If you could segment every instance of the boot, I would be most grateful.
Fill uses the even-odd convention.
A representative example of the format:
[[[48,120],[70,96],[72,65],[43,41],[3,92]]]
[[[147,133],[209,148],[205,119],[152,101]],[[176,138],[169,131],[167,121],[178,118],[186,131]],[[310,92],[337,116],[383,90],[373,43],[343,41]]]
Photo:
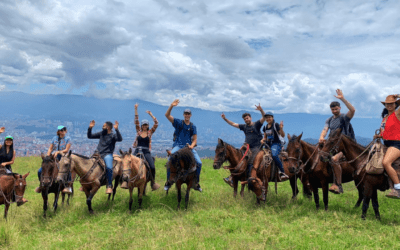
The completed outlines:
[[[154,191],[160,188],[160,185],[155,182],[155,169],[151,169],[151,185],[152,191]]]
[[[400,199],[400,189],[391,189],[391,191],[385,196],[389,198]]]
[[[121,185],[121,188],[126,189],[128,189],[128,182],[127,181],[123,181]]]
[[[113,192],[112,186],[108,186],[106,190],[106,194],[112,194]]]
[[[330,186],[329,191],[335,194],[339,194],[343,193],[343,189],[334,183],[333,183],[331,187]]]
[[[226,182],[224,183],[226,183],[232,187],[233,187],[232,177],[230,176],[227,177],[222,179]]]
[[[37,193],[41,193],[41,191],[42,191],[40,186],[36,188],[35,191]]]
[[[279,175],[281,182],[288,180],[289,178],[284,172],[280,172]]]
[[[62,191],[62,193],[72,194],[72,188],[69,186],[65,186],[65,187]]]

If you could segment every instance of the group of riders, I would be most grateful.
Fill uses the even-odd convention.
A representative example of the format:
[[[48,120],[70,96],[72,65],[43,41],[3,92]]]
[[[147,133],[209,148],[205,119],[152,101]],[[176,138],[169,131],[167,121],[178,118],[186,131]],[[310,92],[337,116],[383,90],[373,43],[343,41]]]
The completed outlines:
[[[263,144],[268,144],[273,159],[278,169],[280,181],[286,181],[288,177],[284,171],[282,162],[279,156],[284,147],[284,139],[283,121],[276,123],[272,112],[265,112],[260,105],[254,105],[261,114],[261,118],[253,123],[250,112],[242,115],[244,124],[239,124],[228,120],[223,112],[221,118],[230,125],[243,131],[245,136],[245,143],[249,145],[251,156],[247,165],[247,176],[250,177],[254,159]],[[386,196],[392,198],[400,198],[400,182],[397,174],[391,165],[400,155],[400,99],[400,95],[389,95],[382,103],[384,107],[382,114],[383,119],[380,128],[380,133],[373,138],[383,138],[385,144],[388,148],[382,163],[388,175],[394,183],[394,189]],[[201,192],[200,179],[202,164],[201,160],[195,149],[197,142],[197,128],[191,121],[192,113],[190,109],[185,109],[183,113],[183,119],[174,118],[171,114],[172,109],[180,103],[178,98],[171,103],[165,115],[175,129],[174,133],[172,154],[185,147],[191,149],[197,165],[194,189]],[[119,125],[118,121],[114,123],[108,121],[103,124],[102,131],[92,134],[92,128],[96,125],[93,119],[89,124],[87,135],[88,139],[100,139],[96,151],[104,161],[106,168],[107,185],[106,194],[112,194],[113,162],[113,155],[116,143],[122,141],[122,137],[118,129]],[[134,155],[141,151],[150,168],[152,191],[160,187],[155,181],[156,168],[151,153],[151,139],[158,126],[158,121],[150,111],[146,111],[153,120],[153,125],[150,129],[150,122],[145,119],[139,122],[138,109],[139,104],[135,104],[135,123],[137,135],[133,145],[135,149]],[[337,88],[335,97],[343,102],[349,110],[346,115],[341,113],[340,103],[335,101],[330,104],[330,108],[333,115],[325,121],[325,125],[319,139],[319,143],[323,144],[329,131],[328,138],[336,129],[340,128],[342,133],[355,140],[354,131],[350,122],[355,113],[355,108],[345,99],[341,90]],[[47,156],[54,155],[58,161],[71,149],[72,141],[67,134],[67,127],[58,125],[57,135],[53,137],[47,152]],[[13,136],[5,136],[4,144],[0,146],[0,170],[6,173],[12,173],[11,166],[14,162],[16,154],[13,145]],[[343,193],[342,182],[342,170],[339,164],[331,164],[335,179],[329,191],[338,194]],[[68,182],[62,192],[67,193],[72,193],[71,184],[71,173],[69,173]],[[341,151],[331,158],[338,163],[343,156]],[[164,187],[165,192],[171,188],[168,182],[170,171],[167,167],[167,181]],[[232,187],[232,179],[230,175],[223,180]],[[38,169],[38,177],[40,182],[42,169]],[[37,187],[35,191],[41,193],[41,187]],[[6,128],[2,127],[0,133],[4,132]]]

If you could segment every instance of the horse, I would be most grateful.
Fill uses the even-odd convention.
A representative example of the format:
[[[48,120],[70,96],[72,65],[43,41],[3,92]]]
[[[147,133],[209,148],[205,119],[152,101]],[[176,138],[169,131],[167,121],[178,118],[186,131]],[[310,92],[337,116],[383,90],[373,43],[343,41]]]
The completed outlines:
[[[133,190],[136,186],[138,189],[138,199],[139,209],[141,209],[142,203],[142,197],[144,193],[147,184],[150,180],[148,172],[148,168],[146,166],[146,162],[141,159],[137,157],[132,155],[132,149],[130,148],[128,152],[123,152],[121,149],[120,152],[122,159],[122,182],[128,184],[120,187],[122,188],[129,189],[130,196],[129,205],[129,210],[132,211],[132,206],[133,200],[132,196]]]
[[[0,176],[0,205],[5,204],[4,217],[7,220],[7,216],[10,205],[14,196],[18,207],[28,201],[23,197],[25,191],[26,185],[26,179],[29,174],[29,172],[24,175],[21,175],[16,173],[12,173],[4,174]]]
[[[169,151],[167,151],[169,158],[168,162],[167,162],[166,166],[170,168],[171,174],[167,182],[170,186],[176,183],[178,194],[178,204],[177,209],[180,209],[181,195],[181,186],[185,183],[187,187],[185,198],[185,208],[187,209],[188,206],[190,189],[194,186],[195,182],[197,165],[192,152],[188,147],[184,147],[173,154]]]
[[[85,193],[86,197],[86,201],[90,215],[94,213],[92,207],[92,200],[94,196],[101,186],[106,185],[107,181],[105,174],[106,167],[103,161],[99,158],[91,158],[77,154],[73,153],[70,150],[64,157],[63,164],[65,164],[65,169],[69,171],[74,172],[80,177],[80,182]],[[113,170],[113,180],[115,180],[113,191],[112,202],[114,199],[116,191],[122,171],[121,167],[122,163],[119,159],[119,155],[114,155]],[[108,200],[110,200],[111,194],[108,195]],[[60,178],[65,179],[65,176],[61,176]],[[61,174],[66,175],[66,172]]]
[[[43,217],[46,217],[46,213],[48,206],[48,193],[55,193],[55,198],[53,204],[53,209],[55,213],[58,206],[58,201],[60,190],[60,184],[57,180],[58,170],[56,163],[56,155],[45,156],[42,152],[41,156],[42,160],[42,173],[40,178],[40,182],[41,192],[43,200]]]
[[[363,190],[363,201],[361,218],[365,219],[371,199],[376,219],[380,220],[380,215],[377,190],[384,191],[388,190],[390,187],[390,179],[384,174],[367,174],[364,166],[367,164],[370,147],[365,147],[355,142],[347,136],[342,134],[339,128],[325,144],[324,148],[322,150],[325,152],[331,152],[334,150],[341,152],[345,155],[346,159],[350,159],[349,164],[353,166],[354,169],[357,169],[358,178],[361,178],[361,182],[359,185]],[[400,175],[400,157],[392,165],[395,169],[398,175]],[[384,151],[386,151],[386,147],[384,147]]]
[[[215,155],[213,165],[213,169],[220,169],[224,162],[227,161],[231,164],[227,167],[230,171],[232,178],[234,193],[234,197],[237,197],[238,181],[246,181],[246,173],[248,160],[250,159],[251,152],[249,149],[247,155],[243,157],[244,153],[240,150],[229,144],[225,142],[219,138],[218,143],[215,150]],[[242,184],[240,194],[242,198],[244,195],[244,190],[245,184]]]
[[[67,182],[70,167],[69,169],[69,166],[68,168],[69,160],[66,159],[65,155],[63,155],[58,163],[59,169],[57,177],[57,181],[60,185],[60,190],[63,190],[68,181]],[[73,183],[76,177],[76,173],[75,172],[71,172],[71,179],[70,184],[72,191],[72,193],[69,193],[68,196],[67,201],[67,205],[69,205],[69,202],[70,200],[73,196],[74,192]],[[62,195],[62,205],[64,205],[65,197],[65,193],[61,193]]]
[[[260,204],[260,200],[265,202],[268,190],[268,182],[275,182],[275,184],[282,181],[278,176],[278,170],[276,166],[273,162],[272,156],[269,151],[260,150],[255,157],[254,161],[254,165],[248,180],[241,183],[245,184],[249,182],[252,184],[252,191],[256,194],[257,200],[257,204]],[[289,178],[292,190],[292,199],[296,198],[298,193],[299,193],[296,181],[302,175],[298,175],[298,173],[289,171],[289,157],[284,156],[284,154],[280,155],[285,173]],[[303,191],[304,195],[311,195],[308,186],[308,182],[306,178],[302,178],[303,186]],[[275,185],[276,193],[277,191],[277,186]]]

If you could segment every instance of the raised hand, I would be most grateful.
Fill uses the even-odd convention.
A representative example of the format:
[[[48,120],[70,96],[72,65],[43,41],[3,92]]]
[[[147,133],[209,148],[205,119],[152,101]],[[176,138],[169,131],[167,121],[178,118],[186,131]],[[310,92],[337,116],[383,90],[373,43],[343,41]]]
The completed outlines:
[[[255,105],[256,109],[257,110],[261,111],[262,109],[261,105],[260,107],[260,102],[259,105]]]
[[[119,123],[117,122],[119,121],[115,121],[114,125],[114,129],[117,130],[118,130]]]
[[[172,106],[174,107],[178,105],[180,101],[178,100],[180,99],[176,99],[171,103],[171,107]]]
[[[146,113],[150,115],[151,117],[152,115],[151,111],[147,110]]]
[[[283,121],[281,121],[279,126],[280,128],[280,130],[282,130],[284,125],[283,126]]]
[[[134,106],[135,109],[137,109],[139,105],[137,102]]]
[[[93,128],[95,126],[95,122],[96,121],[92,120],[89,125],[89,128]]]
[[[340,99],[344,98],[342,91],[343,90],[337,89],[336,91],[337,95],[336,96],[334,95],[336,98]]]
[[[0,133],[3,133],[5,131],[5,127],[1,127],[0,129]]]
[[[226,117],[224,113],[222,113],[221,116],[224,120]]]

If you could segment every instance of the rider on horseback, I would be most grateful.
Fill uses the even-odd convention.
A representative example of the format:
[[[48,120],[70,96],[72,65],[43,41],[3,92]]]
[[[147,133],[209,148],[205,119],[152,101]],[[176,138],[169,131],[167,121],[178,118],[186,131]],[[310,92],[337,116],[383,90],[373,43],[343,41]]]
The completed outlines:
[[[267,143],[271,150],[272,157],[279,169],[279,173],[281,181],[286,180],[290,178],[285,174],[284,170],[283,165],[279,157],[282,147],[284,143],[284,139],[285,133],[283,129],[283,121],[279,122],[281,124],[275,123],[274,117],[272,112],[266,112],[265,117],[268,124],[263,127],[264,137],[262,140],[262,143]]]
[[[138,104],[135,104],[135,123],[137,134],[136,139],[132,147],[136,148],[133,155],[137,155],[139,151],[138,147],[141,147],[144,156],[146,160],[150,167],[151,173],[151,186],[153,191],[158,189],[160,187],[159,184],[155,183],[155,174],[156,174],[154,161],[151,155],[151,138],[158,126],[158,122],[157,120],[150,111],[146,111],[153,119],[154,123],[153,128],[149,129],[149,120],[143,120],[140,127],[138,112],[137,107],[138,109]]]
[[[321,133],[319,143],[323,144],[325,141],[325,137],[329,129],[330,131],[329,137],[331,136],[332,132],[339,128],[342,128],[342,133],[354,139],[355,139],[353,130],[350,121],[353,117],[355,113],[355,108],[345,99],[341,90],[337,89],[336,91],[337,95],[335,97],[341,100],[346,106],[350,110],[345,114],[340,113],[341,108],[339,102],[331,102],[330,106],[333,116],[326,120],[324,128]],[[342,170],[340,164],[331,164],[335,177],[335,181],[329,189],[332,193],[339,194],[344,192],[341,185],[342,174]],[[334,156],[332,158],[333,162],[338,162],[343,157],[343,153],[339,152]]]
[[[66,153],[70,150],[71,146],[71,138],[68,136],[66,136],[67,130],[67,128],[61,125],[57,127],[57,135],[52,138],[47,154],[47,156],[49,156],[54,153],[57,158],[58,162],[61,158],[63,156],[61,155]],[[72,193],[72,189],[70,185],[72,185],[70,183],[66,183],[66,184],[65,188],[61,191],[64,193]],[[41,177],[42,169],[41,167],[38,171],[38,176],[40,182]],[[34,190],[38,193],[41,193],[41,188],[38,187]],[[71,173],[69,173],[68,176],[68,182],[72,181],[71,180]]]
[[[394,184],[394,190],[392,189],[390,193],[386,195],[387,197],[400,199],[400,182],[396,170],[392,167],[392,163],[397,160],[400,156],[400,108],[398,108],[400,104],[400,100],[396,100],[400,97],[400,95],[389,95],[383,103],[385,107],[382,113],[383,120],[381,126],[380,134],[373,137],[376,138],[383,138],[384,142],[384,145],[388,147],[384,157],[382,163],[388,175]]]
[[[262,115],[261,119],[255,122],[252,122],[251,114],[247,113],[243,113],[242,117],[245,123],[246,124],[238,124],[231,121],[227,119],[224,113],[221,114],[222,119],[223,119],[230,125],[243,131],[245,135],[245,143],[249,144],[250,149],[252,154],[251,153],[251,158],[248,162],[247,172],[247,176],[250,177],[254,159],[260,149],[261,144],[262,134],[260,130],[265,120],[265,114],[262,108],[259,103],[258,107],[257,104],[255,109],[260,111]],[[223,179],[228,184],[232,186],[232,180],[231,176]]]
[[[106,194],[110,194],[114,191],[112,189],[113,167],[113,154],[115,147],[116,142],[122,142],[122,137],[118,129],[119,124],[116,120],[114,125],[115,133],[112,132],[113,125],[109,120],[103,124],[102,131],[97,133],[92,134],[92,129],[95,125],[95,121],[93,119],[90,123],[87,134],[88,139],[100,139],[97,148],[97,150],[106,164],[107,185]]]
[[[11,136],[6,136],[5,138],[4,145],[0,145],[0,169],[4,169],[5,171],[3,172],[8,173],[12,173],[12,169],[11,166],[14,162],[16,154],[16,153],[13,147],[14,146],[13,141],[13,137]],[[4,132],[6,128],[2,127],[0,129],[0,134]]]
[[[183,147],[187,146],[192,150],[197,166],[196,172],[197,178],[196,183],[194,187],[195,190],[202,192],[202,190],[199,183],[202,164],[200,157],[194,149],[197,143],[197,132],[196,127],[190,120],[192,114],[190,109],[184,109],[184,120],[177,119],[171,116],[171,109],[179,104],[179,99],[177,99],[172,102],[165,115],[172,124],[175,129],[174,135],[174,139],[173,148],[170,154],[173,154]],[[167,181],[164,187],[164,190],[167,191],[169,190],[170,186],[168,182],[170,175],[170,170],[168,167],[167,172]]]

